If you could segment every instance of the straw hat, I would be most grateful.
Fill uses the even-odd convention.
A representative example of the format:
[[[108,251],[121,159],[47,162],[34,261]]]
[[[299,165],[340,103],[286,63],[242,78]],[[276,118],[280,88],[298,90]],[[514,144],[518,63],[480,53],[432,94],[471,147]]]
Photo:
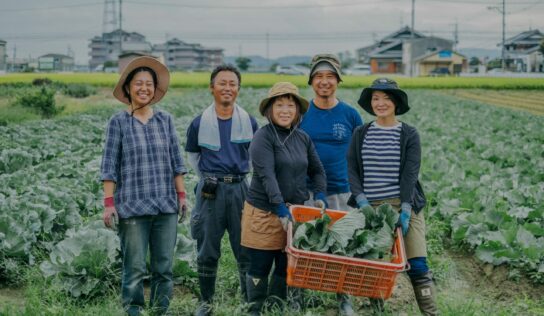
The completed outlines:
[[[169,85],[170,77],[167,67],[155,58],[147,56],[141,56],[133,59],[125,68],[113,92],[114,97],[120,101],[128,105],[131,104],[124,91],[124,85],[128,75],[134,70],[141,67],[147,67],[153,70],[157,77],[157,83],[155,90],[154,96],[148,105],[151,105],[160,101],[166,93]]]
[[[289,82],[279,82],[274,84],[272,88],[268,91],[268,96],[261,101],[259,108],[260,113],[264,116],[266,109],[269,105],[270,100],[275,97],[289,94],[297,100],[300,105],[300,114],[304,114],[308,109],[309,103],[304,97],[300,96],[298,88],[293,84]]]

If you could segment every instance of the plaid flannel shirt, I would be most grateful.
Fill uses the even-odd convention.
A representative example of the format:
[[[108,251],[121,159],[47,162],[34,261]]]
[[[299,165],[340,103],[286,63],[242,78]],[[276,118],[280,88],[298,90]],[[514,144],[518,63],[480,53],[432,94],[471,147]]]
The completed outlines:
[[[145,125],[125,111],[115,114],[110,120],[107,127],[105,144],[101,167],[101,181],[110,180],[116,183],[114,196],[115,206],[120,218],[126,218],[147,215],[156,215],[160,213],[176,213],[178,209],[178,201],[175,188],[174,177],[186,173],[180,146],[171,115],[163,111],[154,110],[154,114]]]

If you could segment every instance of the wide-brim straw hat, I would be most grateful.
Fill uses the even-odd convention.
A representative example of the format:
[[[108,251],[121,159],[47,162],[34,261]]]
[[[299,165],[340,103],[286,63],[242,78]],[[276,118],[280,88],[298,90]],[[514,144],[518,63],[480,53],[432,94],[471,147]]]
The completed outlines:
[[[272,88],[268,91],[268,96],[261,101],[259,108],[260,113],[264,116],[266,108],[270,105],[270,101],[272,98],[284,95],[290,95],[295,98],[300,106],[300,114],[304,114],[308,109],[309,103],[305,98],[300,95],[297,86],[289,82],[279,82],[274,84]]]
[[[147,56],[133,58],[123,71],[113,92],[114,97],[125,104],[130,105],[130,101],[125,94],[124,89],[124,85],[128,75],[134,70],[141,67],[147,67],[153,70],[157,77],[157,82],[153,98],[148,105],[151,105],[160,101],[166,93],[170,82],[170,75],[167,67],[155,58]]]
[[[395,115],[402,115],[410,110],[408,103],[408,97],[406,93],[398,87],[397,82],[391,79],[387,78],[379,78],[374,80],[371,86],[363,89],[359,99],[358,104],[367,112],[372,115],[376,116],[372,108],[371,104],[372,94],[374,90],[383,91],[389,93],[393,95],[395,100]]]

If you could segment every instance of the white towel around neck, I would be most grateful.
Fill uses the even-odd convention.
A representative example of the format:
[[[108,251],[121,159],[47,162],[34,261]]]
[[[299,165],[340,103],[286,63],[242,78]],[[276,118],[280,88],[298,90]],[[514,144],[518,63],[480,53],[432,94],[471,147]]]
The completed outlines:
[[[209,107],[205,109],[201,117],[200,126],[198,136],[198,145],[214,151],[220,151],[221,146],[217,114],[215,110],[215,103],[212,103]],[[251,141],[253,136],[253,130],[251,120],[249,114],[241,107],[238,104],[234,104],[234,109],[232,117],[231,132],[231,136],[230,141],[234,143],[246,143]]]

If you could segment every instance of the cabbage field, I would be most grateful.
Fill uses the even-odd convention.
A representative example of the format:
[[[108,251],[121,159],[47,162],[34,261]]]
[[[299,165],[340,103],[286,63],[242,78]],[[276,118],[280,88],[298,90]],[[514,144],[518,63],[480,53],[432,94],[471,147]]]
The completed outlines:
[[[422,139],[423,161],[420,178],[430,203],[426,210],[431,267],[437,279],[440,307],[445,315],[512,315],[544,315],[544,131],[544,117],[526,112],[491,106],[486,100],[475,100],[447,92],[424,90],[408,90],[412,110],[401,119],[417,127]],[[47,315],[85,314],[99,315],[122,314],[119,299],[120,264],[118,239],[114,231],[104,228],[101,222],[102,187],[98,180],[105,125],[112,114],[123,108],[102,97],[99,101],[81,101],[89,109],[51,119],[34,119],[0,126],[0,282],[0,314]],[[184,224],[180,223],[175,264],[176,290],[171,310],[174,315],[188,315],[195,308],[198,289],[194,271],[194,245]],[[206,88],[173,89],[158,106],[174,115],[179,137],[185,144],[185,132],[190,120],[209,104],[211,98]],[[226,242],[218,284],[216,308],[218,315],[242,314],[236,295],[237,271]],[[412,300],[403,298],[404,294],[411,295],[405,283],[399,281],[399,288],[386,309],[388,314],[417,314]],[[258,101],[266,95],[267,89],[242,87],[238,101],[264,124],[257,111]],[[310,310],[308,315],[322,315],[335,308],[334,298],[316,293],[323,305]],[[354,105],[361,90],[340,89],[339,97]],[[197,182],[192,172],[186,176],[187,187],[192,188]],[[16,296],[2,297],[2,289],[16,290]],[[364,311],[367,301],[357,298],[357,307]],[[193,190],[189,190],[189,202],[194,202]],[[310,97],[311,91],[304,88],[301,93]],[[360,111],[366,123],[372,118]],[[9,95],[0,94],[5,101],[13,96]],[[64,97],[62,103],[76,102]],[[9,111],[11,107],[5,105],[0,111]],[[99,89],[99,94],[104,95],[109,90]],[[523,95],[538,93],[527,90]],[[464,276],[463,284],[456,283]]]

